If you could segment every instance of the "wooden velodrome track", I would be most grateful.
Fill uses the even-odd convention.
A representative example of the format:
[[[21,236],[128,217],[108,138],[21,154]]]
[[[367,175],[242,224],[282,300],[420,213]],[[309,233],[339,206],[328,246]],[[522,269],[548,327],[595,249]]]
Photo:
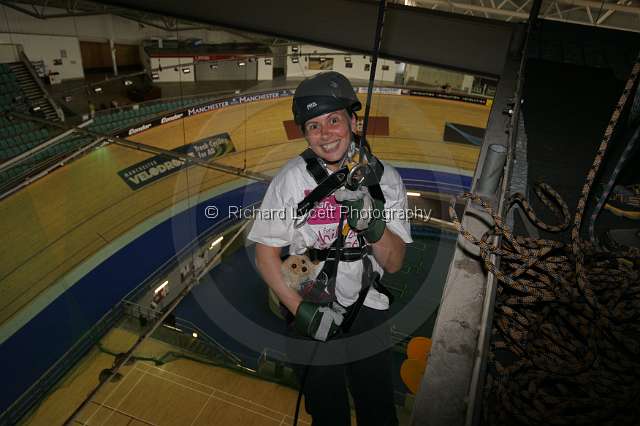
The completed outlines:
[[[131,190],[116,173],[152,155],[113,144],[101,148],[53,172],[0,202],[0,233],[3,243],[0,247],[0,326],[4,324],[40,295],[97,252],[139,224],[187,199],[192,206],[199,201],[200,194],[238,178],[232,175],[200,167],[192,167],[173,174],[136,191]],[[448,121],[485,128],[490,107],[438,99],[391,95],[375,95],[370,115],[389,117],[389,136],[371,137],[372,150],[381,158],[393,162],[456,170],[469,175],[475,167],[479,150],[475,146],[443,142],[444,123]],[[291,97],[238,105],[194,116],[153,128],[131,137],[134,141],[169,149],[215,134],[229,132],[237,151],[219,159],[219,163],[261,172],[274,172],[287,160],[301,152],[305,146],[304,140],[288,141],[282,121],[291,120]]]

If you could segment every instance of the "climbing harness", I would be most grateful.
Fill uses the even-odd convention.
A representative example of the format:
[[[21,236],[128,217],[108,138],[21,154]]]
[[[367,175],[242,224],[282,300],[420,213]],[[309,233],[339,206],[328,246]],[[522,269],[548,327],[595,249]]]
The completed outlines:
[[[312,248],[308,250],[307,255],[313,261],[325,261],[323,267],[318,276],[323,277],[330,283],[329,287],[335,292],[335,281],[337,273],[337,264],[341,261],[353,262],[363,260],[363,267],[362,286],[358,299],[349,309],[349,316],[354,318],[362,304],[368,292],[371,283],[384,294],[390,294],[379,282],[379,275],[373,269],[369,255],[371,255],[371,248],[362,235],[357,235],[359,247],[342,247],[349,230],[348,226],[344,226],[344,215],[339,211],[340,217],[337,232],[337,237],[333,244],[327,249],[318,249]],[[316,189],[321,188],[320,194],[330,194],[339,188],[330,188],[326,183],[330,177],[338,172],[329,175],[319,159],[311,149],[306,149],[300,156],[305,160],[307,170],[318,184]],[[368,187],[372,197],[377,196],[384,204],[384,196],[378,182]],[[299,205],[309,205],[308,196]],[[342,330],[348,331],[348,326],[343,324]]]

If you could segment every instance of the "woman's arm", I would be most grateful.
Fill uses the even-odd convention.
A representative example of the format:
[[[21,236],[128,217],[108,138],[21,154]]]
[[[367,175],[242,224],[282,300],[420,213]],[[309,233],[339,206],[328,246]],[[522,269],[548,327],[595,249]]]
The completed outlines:
[[[256,243],[256,265],[263,279],[274,293],[275,293],[281,302],[292,314],[296,314],[298,307],[302,300],[301,296],[294,290],[287,286],[281,271],[281,266],[282,262],[280,258],[281,252],[281,248],[268,246],[260,243]]]

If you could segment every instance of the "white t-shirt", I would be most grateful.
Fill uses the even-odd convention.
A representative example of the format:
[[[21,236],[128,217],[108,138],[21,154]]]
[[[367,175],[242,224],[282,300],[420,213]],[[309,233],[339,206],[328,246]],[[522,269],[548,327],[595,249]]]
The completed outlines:
[[[301,200],[318,185],[306,169],[306,163],[302,157],[298,156],[286,164],[273,179],[268,188],[247,239],[272,247],[289,247],[290,254],[303,254],[308,248],[325,249],[331,246],[334,242],[339,221],[339,207],[333,195],[326,197],[312,210],[306,223],[296,229],[295,209]],[[387,228],[402,239],[406,243],[412,242],[408,220],[401,214],[407,211],[407,201],[405,188],[397,171],[390,165],[383,162],[384,170],[380,186],[385,198],[385,209],[388,214]],[[348,306],[355,302],[358,297],[361,286],[362,261],[351,262],[339,261],[335,295],[342,306]],[[364,302],[365,307],[382,310],[389,308],[388,298],[371,287]],[[344,241],[344,247],[358,247],[356,234],[351,230]],[[371,254],[372,267],[382,276],[383,270]]]

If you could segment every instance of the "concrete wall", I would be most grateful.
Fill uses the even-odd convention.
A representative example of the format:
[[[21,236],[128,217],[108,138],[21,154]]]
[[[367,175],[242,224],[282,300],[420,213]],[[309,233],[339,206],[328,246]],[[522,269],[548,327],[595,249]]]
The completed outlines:
[[[0,63],[6,63],[15,62],[19,60],[19,54],[16,45],[10,44],[0,44]]]
[[[423,83],[436,86],[441,86],[447,84],[453,88],[460,89],[462,85],[464,74],[456,72],[423,66],[421,66],[418,73],[417,80]]]
[[[413,82],[417,80],[420,67],[419,65],[409,64],[408,63],[405,69],[404,82],[406,84],[410,84],[410,82]]]
[[[244,58],[244,66],[239,66],[239,60],[228,60],[213,62],[208,61],[196,64],[196,70],[195,77],[197,81],[234,80],[246,80],[253,81],[257,80],[258,68],[257,64],[254,60],[250,61]]]
[[[32,61],[44,61],[46,71],[59,72],[61,80],[69,79],[84,78],[80,48],[78,39],[74,37],[34,35],[30,34],[14,34],[0,33],[0,43],[8,43],[22,45],[26,56]],[[61,61],[60,65],[54,65],[54,60]]]
[[[273,70],[275,63],[273,58],[259,58],[257,61],[258,68],[257,75],[257,80],[273,80]]]
[[[154,81],[162,83],[165,82],[195,82],[195,75],[193,63],[193,58],[189,57],[185,58],[151,58],[151,67],[155,69],[161,67],[161,71],[159,68],[153,71],[158,74],[159,78]],[[190,71],[189,73],[185,73],[181,70],[187,67]]]
[[[464,75],[464,76],[461,88],[462,90],[470,93],[473,85],[474,80],[474,76],[470,75]]]
[[[352,54],[345,55],[345,52],[309,45],[298,45],[299,63],[294,63],[294,56],[296,52],[293,51],[294,46],[288,46],[288,56],[286,61],[287,67],[286,73],[287,77],[307,77],[325,71],[333,70],[342,73],[349,79],[362,80],[368,80],[370,71],[366,69],[366,65],[370,65],[370,55]],[[397,65],[394,61],[383,59],[379,59],[376,71],[376,81],[394,82],[395,78]],[[333,60],[333,64],[322,70],[311,69],[310,64],[313,58],[322,58],[326,58],[325,64],[329,65],[327,61]],[[348,67],[348,63],[345,59],[345,56],[350,59],[351,67]]]

